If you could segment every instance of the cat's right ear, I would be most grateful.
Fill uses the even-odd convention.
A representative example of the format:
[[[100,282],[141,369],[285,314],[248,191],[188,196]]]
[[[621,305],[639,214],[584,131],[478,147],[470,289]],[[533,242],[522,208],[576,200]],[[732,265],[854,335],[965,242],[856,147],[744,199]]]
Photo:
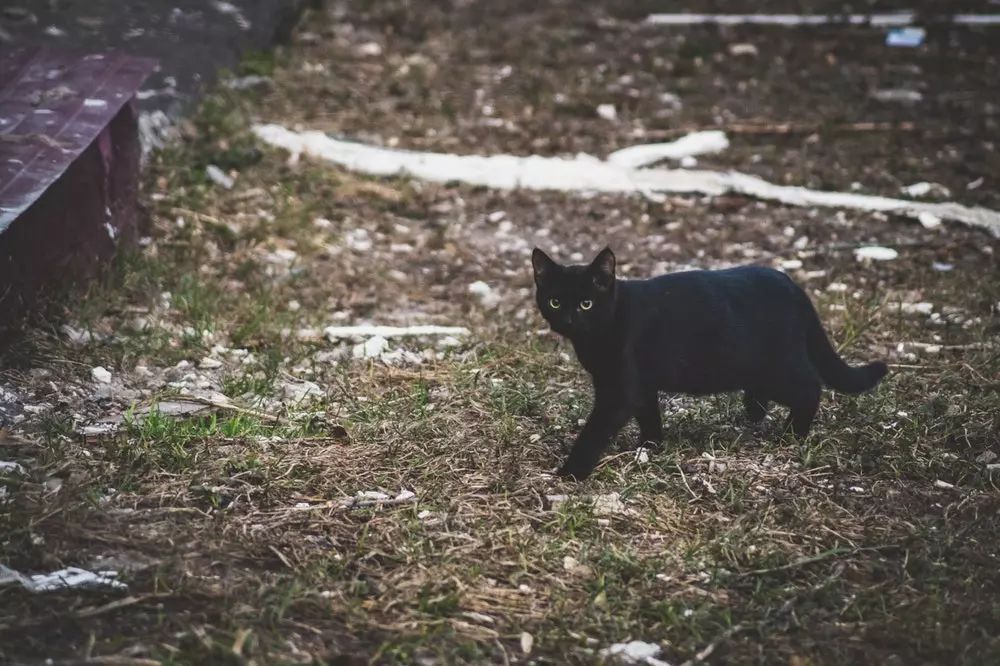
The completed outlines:
[[[538,286],[544,283],[555,273],[558,266],[546,253],[536,247],[532,253],[532,263],[535,281]]]

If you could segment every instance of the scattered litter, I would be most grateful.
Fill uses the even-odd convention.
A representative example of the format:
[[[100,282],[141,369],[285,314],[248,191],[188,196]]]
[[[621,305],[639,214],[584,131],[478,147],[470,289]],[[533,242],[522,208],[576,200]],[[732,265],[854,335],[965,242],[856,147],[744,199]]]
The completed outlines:
[[[929,302],[918,302],[914,303],[908,302],[903,302],[899,303],[899,311],[904,314],[931,314],[934,309],[934,305]]]
[[[854,253],[857,260],[890,261],[896,259],[899,253],[895,249],[881,246],[866,246],[855,249]]]
[[[226,189],[232,189],[235,184],[234,180],[216,165],[208,165],[205,170],[207,178],[214,183]]]
[[[546,495],[546,499],[552,509],[556,509],[568,500],[569,496],[565,494],[553,494],[549,495]]]
[[[468,288],[469,293],[473,294],[479,297],[479,301],[485,308],[490,309],[494,308],[500,303],[501,299],[498,293],[491,288],[488,284],[482,281],[477,281],[470,284]]]
[[[791,260],[782,260],[779,265],[781,269],[786,270],[797,270],[802,268],[803,264],[802,260],[793,259]]]
[[[789,27],[829,25],[869,25],[874,27],[907,26],[914,22],[916,15],[914,11],[901,11],[892,13],[870,14],[728,14],[666,13],[651,14],[646,19],[647,23],[661,25],[690,25],[707,24],[730,25],[750,24]],[[953,24],[983,26],[1000,25],[1000,14],[954,14],[948,18]]]
[[[526,655],[530,655],[533,648],[533,642],[534,640],[532,634],[526,632],[522,632],[520,636],[520,644],[522,652]]]
[[[648,166],[665,159],[681,160],[686,157],[722,152],[728,148],[730,144],[725,132],[715,130],[693,132],[671,142],[638,145],[612,152],[607,158],[608,163],[622,168],[635,169]]]
[[[619,493],[613,491],[613,493],[598,495],[594,497],[593,512],[595,516],[608,515],[626,513],[628,509],[621,499]]]
[[[998,454],[991,450],[987,450],[976,457],[975,462],[982,464],[988,464],[994,462],[998,458]]]
[[[839,282],[831,282],[826,288],[826,290],[835,293],[845,293],[850,288],[846,284]]]
[[[668,662],[656,658],[662,651],[658,645],[638,640],[634,640],[627,643],[616,643],[605,649],[601,650],[601,657],[616,659],[621,662],[633,664],[646,664],[650,666],[670,666]]]
[[[211,406],[200,402],[181,400],[183,399],[171,399],[138,408],[134,414],[137,417],[144,417],[149,415],[154,412],[162,416],[181,417],[192,416],[200,413],[209,411]]]
[[[871,92],[871,97],[877,101],[884,102],[915,103],[919,102],[923,100],[923,95],[918,91],[907,89],[879,89]]]
[[[237,25],[243,30],[249,30],[252,26],[251,22],[245,17],[240,8],[230,2],[223,0],[215,0],[212,4],[215,9],[219,12],[226,15],[232,16]]]
[[[256,75],[249,75],[243,77],[231,78],[224,82],[225,87],[235,90],[244,90],[271,83],[271,77]]]
[[[982,186],[984,182],[984,177],[979,177],[970,182],[966,184],[966,189],[970,191],[975,190]]]
[[[377,358],[387,351],[388,347],[388,340],[383,335],[376,335],[363,342],[359,343],[353,347],[352,352],[353,359],[370,359]]]
[[[86,439],[98,439],[115,434],[119,429],[121,424],[113,422],[104,422],[81,427],[77,432]]]
[[[904,194],[915,197],[925,197],[929,195],[944,197],[948,197],[952,194],[948,188],[938,183],[923,182],[920,182],[901,188],[901,190]]]
[[[932,229],[940,227],[942,223],[942,221],[940,217],[932,213],[924,211],[919,213],[917,217],[918,222],[926,229]]]
[[[20,584],[27,590],[34,593],[51,591],[66,588],[106,586],[122,589],[128,587],[123,583],[117,581],[118,572],[112,571],[103,571],[93,572],[74,567],[70,567],[47,574],[36,574],[29,577],[0,564],[0,585],[15,582]]]
[[[372,337],[390,338],[416,336],[436,336],[440,335],[453,336],[462,336],[470,334],[466,327],[454,327],[430,325],[418,325],[406,327],[402,327],[375,325],[359,325],[357,326],[329,326],[324,329],[324,333],[329,340]]]
[[[758,49],[753,43],[737,43],[729,46],[728,51],[731,56],[751,56],[756,57],[758,54]]]
[[[906,47],[910,48],[919,47],[923,42],[926,36],[926,32],[924,28],[918,27],[904,27],[890,30],[887,34],[886,39],[886,45],[894,47]]]
[[[100,365],[92,369],[91,374],[92,378],[98,383],[109,384],[112,380],[112,373]]]
[[[659,101],[666,106],[674,110],[680,110],[683,106],[683,102],[679,95],[671,92],[664,92],[659,95]]]
[[[5,461],[0,461],[0,474],[8,474],[16,473],[25,475],[28,473],[23,466],[17,462]]]
[[[358,491],[354,497],[341,500],[339,504],[343,507],[348,508],[359,508],[375,506],[389,506],[413,502],[416,502],[416,494],[409,490],[404,489],[394,497],[378,491]]]
[[[570,158],[533,156],[523,157],[503,154],[488,156],[422,152],[378,147],[335,139],[317,131],[297,132],[272,124],[254,126],[253,131],[264,142],[287,150],[294,154],[307,153],[357,172],[385,176],[407,175],[414,178],[443,183],[458,182],[501,189],[526,189],[589,192],[666,193],[698,193],[709,196],[734,193],[793,206],[839,208],[890,213],[915,219],[923,212],[929,212],[943,219],[986,229],[1000,237],[1000,212],[980,207],[970,207],[952,202],[924,202],[842,192],[812,190],[804,187],[775,185],[751,174],[682,169],[628,169],[585,154]]]
[[[589,566],[582,564],[575,558],[571,556],[564,556],[563,561],[564,569],[571,574],[581,576],[590,576],[594,571]]]
[[[90,331],[75,328],[65,323],[61,328],[61,331],[70,343],[74,345],[81,346],[94,341],[95,337]]]
[[[640,464],[645,464],[649,462],[650,458],[649,453],[649,449],[641,447],[636,450],[635,461]]]
[[[936,262],[932,262],[932,270],[939,272],[949,272],[954,269],[954,265],[950,263],[939,262],[935,261]]]
[[[347,231],[344,236],[345,243],[349,248],[358,252],[367,252],[372,249],[373,243],[367,230],[363,228],[355,228]]]
[[[956,485],[939,479],[935,481],[934,486],[941,489],[954,489]]]
[[[383,52],[382,46],[377,42],[372,41],[363,44],[356,48],[356,52],[359,56],[368,57],[375,57],[380,56]]]
[[[285,400],[293,404],[301,403],[309,399],[321,397],[325,394],[320,386],[313,382],[304,380],[299,382],[287,383],[282,386],[282,394]]]
[[[615,105],[611,104],[599,104],[596,109],[597,115],[603,119],[610,121],[616,121],[618,116]]]

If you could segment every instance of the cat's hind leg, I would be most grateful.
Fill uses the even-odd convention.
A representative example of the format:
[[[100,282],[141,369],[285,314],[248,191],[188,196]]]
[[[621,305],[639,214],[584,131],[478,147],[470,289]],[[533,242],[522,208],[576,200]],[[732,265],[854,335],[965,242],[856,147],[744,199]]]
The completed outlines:
[[[809,432],[819,407],[821,392],[821,386],[817,380],[812,384],[800,386],[797,390],[797,395],[787,401],[780,401],[789,406],[790,412],[785,425],[786,430],[790,427],[795,436],[804,438]]]
[[[771,399],[790,408],[790,413],[785,425],[786,431],[790,426],[793,433],[799,437],[805,437],[809,431],[819,407],[822,388],[822,384],[813,367],[808,361],[804,360],[778,376],[779,382],[770,388],[768,392]]]
[[[662,443],[663,434],[662,429],[662,419],[657,390],[644,391],[637,407],[636,416],[640,431],[640,437],[639,442],[640,446],[652,448],[659,448]]]
[[[743,403],[745,410],[746,416],[750,423],[759,423],[766,417],[769,401],[760,394],[746,389],[743,394]]]

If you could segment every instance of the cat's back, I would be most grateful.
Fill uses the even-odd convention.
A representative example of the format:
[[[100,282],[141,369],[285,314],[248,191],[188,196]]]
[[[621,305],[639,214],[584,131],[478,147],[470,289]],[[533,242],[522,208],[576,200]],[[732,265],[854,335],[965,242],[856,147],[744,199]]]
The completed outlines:
[[[653,317],[668,312],[675,316],[682,313],[693,319],[724,320],[734,316],[770,317],[799,311],[805,297],[804,292],[784,273],[768,267],[751,265],[717,270],[695,270],[670,273],[648,279],[625,282],[637,306]]]
[[[775,295],[799,293],[801,290],[785,273],[766,266],[749,265],[730,268],[713,270],[692,270],[675,272],[640,280],[631,280],[624,282],[636,293],[649,295],[684,296],[690,294],[703,296],[723,292],[737,293],[752,292],[770,292]]]

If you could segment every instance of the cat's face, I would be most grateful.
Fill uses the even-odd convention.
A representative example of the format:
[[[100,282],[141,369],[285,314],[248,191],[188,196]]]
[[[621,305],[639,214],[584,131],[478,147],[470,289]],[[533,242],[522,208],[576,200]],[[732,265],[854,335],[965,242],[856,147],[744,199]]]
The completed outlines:
[[[605,247],[589,265],[575,265],[563,266],[555,262],[537,247],[531,256],[536,286],[536,300],[542,315],[556,333],[572,339],[580,339],[604,329],[613,320],[615,300],[615,257],[611,250]]]

